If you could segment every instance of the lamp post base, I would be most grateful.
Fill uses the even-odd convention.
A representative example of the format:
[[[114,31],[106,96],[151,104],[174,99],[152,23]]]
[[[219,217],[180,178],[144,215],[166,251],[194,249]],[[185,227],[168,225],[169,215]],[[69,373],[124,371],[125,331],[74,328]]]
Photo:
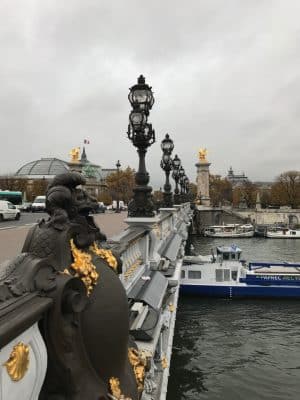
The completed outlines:
[[[154,217],[155,215],[151,192],[152,192],[152,187],[148,186],[138,186],[133,189],[134,194],[133,198],[128,205],[128,217]]]
[[[170,208],[173,207],[173,195],[170,191],[170,193],[166,192],[163,192],[163,200],[162,207],[166,208]]]
[[[181,204],[181,195],[179,194],[174,194],[174,204]]]

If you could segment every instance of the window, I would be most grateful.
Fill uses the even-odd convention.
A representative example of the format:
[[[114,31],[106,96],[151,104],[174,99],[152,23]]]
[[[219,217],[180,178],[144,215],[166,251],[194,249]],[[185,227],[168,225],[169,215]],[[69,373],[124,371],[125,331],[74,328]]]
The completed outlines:
[[[224,269],[224,281],[230,281],[230,269]]]
[[[231,279],[235,281],[237,280],[237,271],[232,271],[231,274]]]
[[[223,270],[221,269],[216,269],[216,282],[223,282]]]
[[[229,260],[229,254],[227,253],[223,253],[223,259],[225,260]]]
[[[232,259],[234,260],[236,258],[234,253],[232,253],[231,256]]]
[[[181,270],[181,278],[184,279],[185,279],[185,271],[183,270]]]
[[[201,271],[188,271],[188,278],[191,279],[201,279]]]

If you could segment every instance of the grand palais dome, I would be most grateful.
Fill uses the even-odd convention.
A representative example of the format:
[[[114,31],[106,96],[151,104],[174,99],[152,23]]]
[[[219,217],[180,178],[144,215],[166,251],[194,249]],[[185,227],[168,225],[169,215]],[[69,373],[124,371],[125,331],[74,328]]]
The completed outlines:
[[[39,160],[33,161],[28,163],[24,165],[16,172],[15,176],[26,178],[30,178],[35,179],[41,178],[50,179],[54,177],[55,175],[68,172],[69,168],[68,164],[64,161],[56,158],[42,158]]]

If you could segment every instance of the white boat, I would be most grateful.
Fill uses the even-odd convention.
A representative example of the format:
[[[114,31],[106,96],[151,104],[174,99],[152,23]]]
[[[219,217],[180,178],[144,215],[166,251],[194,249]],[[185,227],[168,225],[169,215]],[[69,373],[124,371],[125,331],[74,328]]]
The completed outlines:
[[[252,262],[247,265],[246,262],[241,260],[241,249],[234,245],[217,247],[216,255],[208,262],[192,263],[185,259],[182,267],[180,285],[180,292],[183,294],[228,298],[243,297],[252,298],[256,297],[275,298],[300,298],[300,263]]]
[[[277,238],[300,239],[300,230],[296,230],[287,228],[275,227],[277,228],[272,228],[267,230],[266,233],[266,237],[269,238]]]
[[[253,237],[254,235],[254,226],[251,224],[226,224],[222,225],[215,225],[205,228],[204,232],[204,236],[211,237],[233,238],[242,237]]]

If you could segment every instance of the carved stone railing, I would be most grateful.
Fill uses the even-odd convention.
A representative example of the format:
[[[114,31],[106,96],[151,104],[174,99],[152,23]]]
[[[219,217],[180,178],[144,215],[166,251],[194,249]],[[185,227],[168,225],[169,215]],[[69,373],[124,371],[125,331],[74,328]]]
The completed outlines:
[[[50,218],[33,227],[27,237],[20,256],[0,267],[0,399],[50,399],[90,400],[103,399],[141,399],[165,399],[179,289],[180,270],[191,212],[189,204],[163,209],[153,218],[127,218],[128,228],[108,242],[88,214],[97,205],[83,190],[76,187],[84,184],[84,179],[76,172],[55,177],[47,192],[47,208]]]

